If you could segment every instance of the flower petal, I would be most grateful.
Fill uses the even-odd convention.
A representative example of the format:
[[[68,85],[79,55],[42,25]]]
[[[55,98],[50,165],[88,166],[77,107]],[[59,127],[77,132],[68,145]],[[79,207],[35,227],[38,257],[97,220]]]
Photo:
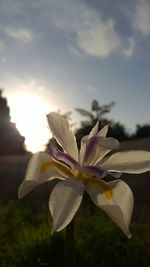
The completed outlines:
[[[81,140],[81,146],[79,154],[79,162],[81,166],[83,163],[84,157],[86,150],[86,144],[88,139],[88,135],[84,136]]]
[[[114,138],[109,137],[107,138],[99,136],[96,136],[89,139],[86,144],[86,151],[84,155],[84,157],[83,164],[90,165],[94,165],[103,158],[106,154],[110,152],[111,150],[116,149],[119,147],[119,141]]]
[[[78,152],[76,140],[74,134],[69,127],[69,124],[67,120],[63,118],[64,117],[54,112],[47,114],[47,117],[49,125],[49,126],[53,134],[62,147],[64,151],[77,161],[78,161]]]
[[[99,178],[103,178],[107,173],[107,171],[99,167],[91,166],[84,166],[82,169],[82,171],[87,173],[93,176],[95,176]]]
[[[53,219],[52,232],[61,230],[67,226],[73,218],[79,207],[81,203],[84,191],[84,186],[82,182],[71,178],[69,178],[69,179],[59,183],[55,186],[50,196],[49,204],[49,208]]]
[[[104,127],[98,132],[99,120],[94,127],[92,129],[89,135],[85,136],[81,139],[81,145],[79,159],[81,166],[83,163],[83,162],[86,150],[86,144],[88,140],[89,139],[95,136],[99,136],[104,137],[107,135],[108,129],[108,125],[107,125]]]
[[[99,124],[99,120],[92,129],[88,136],[88,140],[89,139],[94,136],[97,135],[98,131]]]
[[[124,172],[109,172],[109,174],[113,177],[117,179],[121,177],[123,173]]]
[[[105,126],[99,131],[98,136],[105,137],[106,137],[108,130],[108,125]]]
[[[28,164],[27,170],[25,176],[25,177],[19,188],[18,195],[19,199],[23,197],[32,190],[38,185],[45,182],[55,178],[63,179],[67,177],[67,175],[55,166],[53,166],[50,168],[45,169],[45,171],[42,171],[41,168],[42,164],[46,163],[47,162],[54,162],[54,161],[50,155],[44,152],[37,152],[39,153],[35,153],[31,158]]]
[[[56,160],[60,161],[64,161],[62,162],[66,163],[72,167],[72,169],[77,168],[75,169],[79,169],[80,166],[79,166],[78,162],[74,160],[71,156],[67,154],[62,151],[61,151],[55,146],[51,144],[50,146],[51,152],[52,158],[53,156]]]
[[[136,173],[141,173],[145,172],[150,171],[150,152],[146,151],[142,151],[134,150],[136,151],[118,152],[112,155],[105,160],[101,163],[97,164],[97,166],[99,166],[110,171],[116,172],[133,173],[138,174]]]
[[[86,189],[91,198],[93,202],[107,214],[123,232],[130,239],[131,235],[129,231],[129,226],[131,219],[133,208],[134,200],[132,192],[128,185],[123,181],[121,180],[116,180],[118,181],[113,181],[106,184],[112,189],[112,196],[108,194],[106,189],[99,186],[95,183],[90,184],[92,183],[86,185]]]

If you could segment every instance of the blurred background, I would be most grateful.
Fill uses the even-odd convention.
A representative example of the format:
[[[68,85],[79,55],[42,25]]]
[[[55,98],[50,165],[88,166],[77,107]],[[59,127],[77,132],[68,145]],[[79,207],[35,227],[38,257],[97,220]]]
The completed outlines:
[[[55,110],[69,120],[70,124],[76,135],[79,147],[81,138],[89,133],[96,121],[100,119],[100,128],[109,123],[109,130],[108,135],[117,138],[120,142],[120,150],[138,149],[150,151],[150,70],[150,0],[116,1],[108,0],[43,0],[0,0],[0,126],[0,266],[4,267],[41,266],[64,266],[64,232],[50,236],[51,219],[48,209],[48,200],[52,187],[47,183],[36,189],[23,199],[19,201],[17,194],[18,188],[24,176],[27,164],[32,154],[38,151],[49,151],[49,142],[52,137],[47,125],[46,114]],[[132,240],[127,240],[120,231],[105,215],[92,205],[89,199],[85,196],[84,202],[77,215],[76,222],[76,266],[96,267],[101,266],[125,266],[148,267],[150,263],[150,196],[149,192],[150,184],[150,173],[145,173],[141,175],[123,175],[123,179],[127,182],[133,191],[135,199],[135,204],[131,226]]]

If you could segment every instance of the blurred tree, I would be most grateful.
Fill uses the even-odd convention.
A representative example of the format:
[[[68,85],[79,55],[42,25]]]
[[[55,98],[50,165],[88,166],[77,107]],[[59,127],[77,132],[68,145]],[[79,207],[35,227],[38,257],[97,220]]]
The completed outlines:
[[[135,133],[133,134],[133,138],[139,138],[150,137],[150,125],[149,124],[139,125],[139,123],[136,127]]]
[[[79,129],[77,129],[76,134],[78,145],[79,146],[81,139],[84,135],[87,135],[99,119],[100,123],[100,128],[101,128],[106,125],[109,124],[109,127],[108,136],[114,137],[120,141],[128,140],[129,138],[129,136],[125,128],[122,124],[118,122],[114,122],[114,121],[107,118],[106,119],[106,114],[110,113],[112,111],[111,110],[115,104],[115,102],[112,102],[106,105],[99,105],[98,101],[97,100],[93,100],[91,104],[91,111],[83,110],[85,109],[76,108],[76,111],[80,113],[80,115],[81,115],[87,118],[87,120],[81,121],[81,128]]]
[[[109,136],[113,137],[120,141],[125,141],[130,139],[130,137],[124,125],[119,122],[111,122],[110,125],[108,133],[108,137]]]
[[[92,125],[96,123],[98,119],[101,123],[101,125],[104,125],[110,122],[105,118],[105,115],[110,112],[112,108],[115,104],[115,102],[112,102],[106,105],[102,105],[100,106],[97,100],[93,100],[91,104],[91,111],[88,111],[84,109],[78,108],[76,108],[76,111],[80,113],[80,115],[81,115],[88,118],[88,120],[81,121],[81,127]]]
[[[26,152],[25,148],[24,147],[24,142],[25,138],[21,136],[16,127],[14,123],[10,122],[10,112],[9,107],[8,107],[6,98],[2,97],[2,91],[0,88],[0,155],[4,155],[21,154]]]

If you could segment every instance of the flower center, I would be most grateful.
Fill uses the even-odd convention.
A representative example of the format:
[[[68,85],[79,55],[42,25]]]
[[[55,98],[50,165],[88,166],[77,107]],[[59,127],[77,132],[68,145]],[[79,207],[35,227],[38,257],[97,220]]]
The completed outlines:
[[[92,176],[85,172],[78,172],[77,174],[70,169],[70,168],[63,164],[59,162],[53,161],[49,162],[46,162],[42,164],[40,170],[42,173],[46,171],[50,168],[57,168],[61,173],[64,178],[65,175],[65,178],[70,177],[74,178],[75,179],[80,180],[85,184],[95,183],[103,189],[105,196],[107,200],[111,200],[113,196],[113,191],[111,187],[103,180],[94,176]]]
[[[84,172],[80,172],[75,178],[83,181],[84,184],[96,183],[99,186],[104,190],[104,193],[107,200],[111,200],[113,196],[113,191],[111,187],[103,180],[94,176],[90,176],[90,175]]]

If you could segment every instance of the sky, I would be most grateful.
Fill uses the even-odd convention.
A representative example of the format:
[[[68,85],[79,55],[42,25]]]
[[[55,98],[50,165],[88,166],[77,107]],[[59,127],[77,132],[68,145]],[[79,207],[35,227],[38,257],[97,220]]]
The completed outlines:
[[[72,121],[78,123],[80,118],[74,108],[83,108],[90,110],[92,100],[97,99],[101,105],[114,101],[116,103],[109,117],[124,124],[129,131],[133,131],[137,124],[150,123],[150,28],[150,0],[144,0],[56,0],[0,0],[0,87],[4,89],[3,95],[7,97],[11,112],[11,118],[16,124],[21,134],[25,136],[28,149],[34,151],[41,149],[43,144],[51,137],[46,124],[46,113],[60,110],[62,114],[68,111],[72,111]]]

